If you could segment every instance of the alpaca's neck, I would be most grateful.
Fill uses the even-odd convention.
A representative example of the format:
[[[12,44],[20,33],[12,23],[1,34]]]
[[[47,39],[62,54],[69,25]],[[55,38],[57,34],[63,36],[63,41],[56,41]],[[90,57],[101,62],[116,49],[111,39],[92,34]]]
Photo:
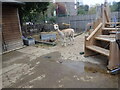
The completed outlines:
[[[58,29],[57,30],[58,32],[62,32]]]
[[[57,32],[58,32],[60,36],[64,36],[64,33],[58,29],[57,28]]]

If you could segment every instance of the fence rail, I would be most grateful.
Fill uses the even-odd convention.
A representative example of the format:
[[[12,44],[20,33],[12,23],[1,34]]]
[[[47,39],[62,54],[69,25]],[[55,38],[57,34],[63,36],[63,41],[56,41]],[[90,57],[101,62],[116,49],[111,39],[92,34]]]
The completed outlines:
[[[58,22],[56,23],[69,23],[71,28],[74,28],[76,32],[80,32],[84,30],[85,30],[86,24],[92,22],[96,19],[96,15],[94,14],[92,15],[84,15],[76,16],[62,17],[58,17],[56,21]],[[120,15],[119,17],[120,13],[120,12],[112,12],[110,16],[111,17],[111,21],[115,21],[113,20],[115,16],[118,22],[119,20],[120,22]]]
[[[96,15],[94,14],[92,15],[86,15],[72,16],[63,17],[59,17],[56,19],[56,23],[58,23],[60,27],[60,29],[64,29],[69,27],[68,26],[61,25],[63,24],[61,23],[66,23],[70,24],[69,28],[70,27],[76,30],[75,31],[75,32],[79,32],[84,31],[87,24],[88,23],[92,22],[96,19]],[[55,31],[53,27],[53,24],[39,24],[35,25],[24,25],[22,28],[23,34],[25,34],[29,35],[39,33],[45,31],[43,32]],[[119,20],[120,22],[120,15],[119,17],[120,13],[120,12],[112,12],[111,15],[111,20],[113,21],[115,20],[113,20],[115,16],[118,22]]]

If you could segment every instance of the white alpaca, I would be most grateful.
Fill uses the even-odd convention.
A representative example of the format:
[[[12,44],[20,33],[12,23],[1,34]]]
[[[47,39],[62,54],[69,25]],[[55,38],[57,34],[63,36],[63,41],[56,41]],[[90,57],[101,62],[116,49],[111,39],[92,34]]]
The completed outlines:
[[[61,41],[64,43],[62,45],[66,46],[68,40],[73,42],[72,43],[73,45],[74,37],[74,29],[68,28],[70,29],[67,29],[59,30],[59,28],[58,24],[54,24],[54,29],[57,30],[59,35],[60,35],[61,39]]]

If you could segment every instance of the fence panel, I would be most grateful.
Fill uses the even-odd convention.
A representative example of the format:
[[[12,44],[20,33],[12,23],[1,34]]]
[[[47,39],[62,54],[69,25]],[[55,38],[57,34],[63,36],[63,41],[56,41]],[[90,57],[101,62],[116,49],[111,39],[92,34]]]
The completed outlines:
[[[69,27],[62,25],[62,23],[66,23],[70,24],[70,28],[76,29],[75,30],[75,32],[81,32],[85,30],[87,23],[93,22],[96,18],[96,15],[95,14],[91,15],[86,15],[72,16],[63,17],[59,17],[56,19],[56,23],[58,23],[60,28],[60,29],[64,29]],[[35,25],[26,25],[22,27],[23,35],[24,33],[29,35],[38,33],[43,32],[55,31],[53,27],[53,24],[39,24]],[[110,16],[111,16],[111,21],[114,21],[115,16],[118,22],[119,20],[120,22],[120,12],[112,12]]]
[[[96,19],[96,15],[94,14],[92,15],[84,15],[74,16],[62,17],[58,17],[56,21],[58,24],[65,23],[69,23],[71,28],[75,29],[75,32],[79,32],[84,31],[87,23],[92,22]],[[110,16],[111,17],[111,21],[114,21],[114,17],[115,18],[118,20],[116,21],[120,21],[120,16],[119,18],[120,12],[112,12]]]

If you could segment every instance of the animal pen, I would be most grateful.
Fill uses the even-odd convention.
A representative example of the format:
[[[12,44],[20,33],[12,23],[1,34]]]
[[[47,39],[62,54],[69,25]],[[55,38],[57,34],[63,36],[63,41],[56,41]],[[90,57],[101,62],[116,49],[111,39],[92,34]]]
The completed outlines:
[[[7,88],[11,88],[11,90],[18,88],[46,88],[84,88],[110,88],[115,89],[119,88],[119,75],[111,75],[110,73],[120,69],[120,22],[117,21],[115,17],[113,23],[110,19],[109,12],[109,8],[107,2],[98,9],[99,14],[97,14],[97,19],[89,19],[92,23],[92,28],[88,30],[89,33],[84,32],[78,34],[77,29],[77,25],[79,28],[82,24],[84,30],[84,28],[88,22],[83,18],[83,20],[70,20],[70,23],[66,22],[62,22],[54,24],[47,23],[42,25],[35,26],[35,24],[32,26],[25,26],[25,31],[20,26],[18,14],[18,10],[17,7],[22,4],[20,3],[16,2],[4,4],[2,14],[2,22],[1,22],[3,30],[2,34],[3,36],[3,46],[4,52],[2,55],[1,69],[0,76],[1,86],[3,90]],[[67,40],[68,45],[64,46],[60,45],[61,41],[60,43],[59,39],[69,38]],[[25,48],[19,48],[22,47],[24,42],[27,45],[32,45],[23,47]],[[110,74],[106,73],[108,67]],[[76,28],[71,27],[76,24]],[[106,67],[106,57],[108,64]],[[51,44],[53,46],[47,46]],[[68,38],[68,36],[73,36],[71,37]],[[80,16],[75,16],[81,18]],[[38,44],[34,46],[33,44]],[[7,52],[10,50],[12,52]],[[105,56],[105,60],[103,59]],[[62,17],[65,18],[67,17]]]
[[[110,17],[109,7],[106,1],[101,7],[98,12],[102,12],[99,14],[99,18],[94,22],[93,23],[93,29],[90,30],[90,35],[87,35],[85,38],[85,56],[89,56],[94,55],[98,53],[107,57],[108,57],[108,64],[107,68],[110,70],[112,70],[120,67],[120,22],[114,21],[115,22],[111,22]]]
[[[73,20],[74,16],[70,17],[73,19],[69,21],[69,20],[64,23],[69,23],[66,27],[66,28],[70,27],[76,29],[75,30],[76,33],[79,28],[77,27],[83,26],[81,29],[81,31],[86,28],[85,27],[87,22],[94,21],[96,22],[93,22],[93,27],[90,31],[90,35],[86,36],[85,39],[85,56],[89,56],[99,53],[102,55],[107,56],[109,60],[108,63],[108,69],[112,70],[119,67],[120,65],[120,53],[119,46],[120,40],[119,42],[120,36],[120,31],[119,33],[120,27],[120,22],[114,21],[116,22],[111,22],[110,18],[109,7],[105,1],[105,4],[100,7],[99,6],[97,17],[98,15],[97,19],[95,21],[95,16],[96,15],[86,16],[84,17],[77,16],[76,20]],[[54,39],[50,41],[55,41],[57,38],[56,32],[55,34],[52,23],[51,25],[44,24],[46,25],[40,24],[41,25],[32,26],[32,27],[28,25],[28,27],[26,26],[22,28],[22,34],[21,34],[21,30],[18,13],[18,9],[17,8],[20,3],[16,2],[16,3],[10,5],[10,3],[7,3],[8,6],[7,7],[5,3],[3,6],[3,50],[5,51],[12,50],[16,48],[19,48],[23,46],[23,42],[21,38],[21,35],[27,34],[31,34],[31,32],[35,33],[39,33],[41,34],[37,37],[33,37],[39,43],[43,43],[47,44],[56,45],[53,43],[49,43],[45,41],[50,40],[50,38]],[[61,20],[64,18],[57,18],[59,24],[64,21]],[[82,22],[82,24],[80,26],[78,22]],[[81,20],[77,19],[79,18],[83,18]],[[69,19],[69,17],[65,17],[65,18]],[[42,32],[46,30],[48,32]],[[13,19],[8,19],[10,17]],[[49,32],[49,31],[53,31],[54,32]],[[86,21],[85,19],[87,17]],[[75,27],[75,28],[73,27],[74,25]],[[14,15],[15,17],[12,16]],[[9,13],[8,11],[9,9]],[[14,30],[14,34],[13,32]],[[10,21],[7,21],[8,20]],[[69,25],[70,23],[70,26]]]

